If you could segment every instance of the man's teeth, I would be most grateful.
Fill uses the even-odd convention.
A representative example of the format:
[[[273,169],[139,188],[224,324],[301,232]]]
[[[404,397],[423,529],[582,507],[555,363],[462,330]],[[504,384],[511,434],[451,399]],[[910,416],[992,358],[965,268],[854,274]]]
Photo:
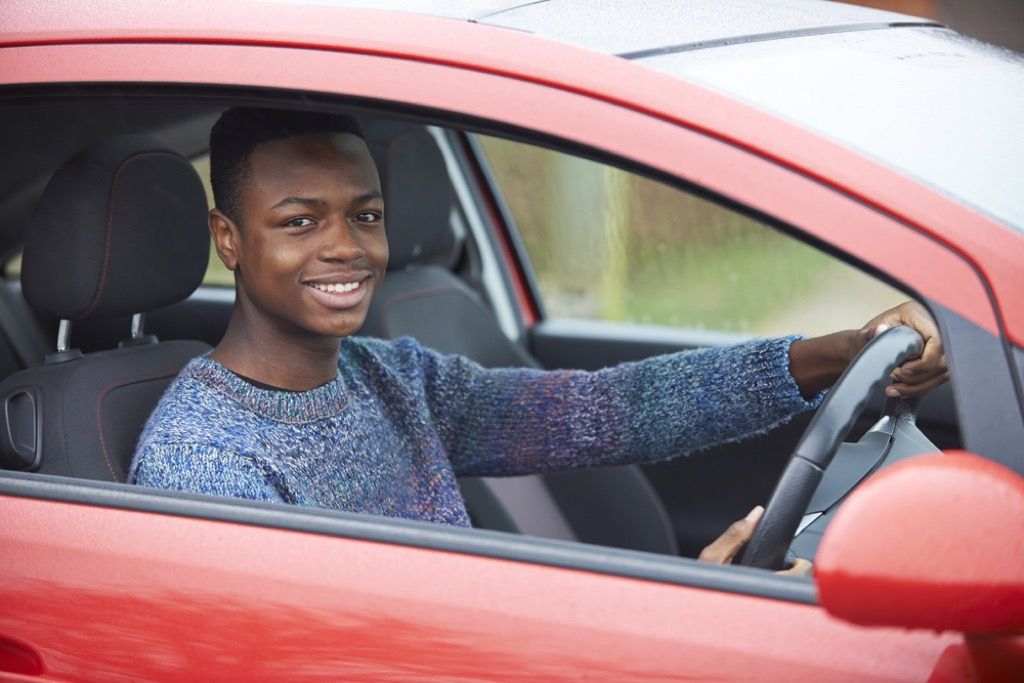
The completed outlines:
[[[338,284],[311,284],[311,286],[321,291],[331,293],[341,293],[353,291],[359,287],[361,283],[359,282],[352,282],[354,283]]]

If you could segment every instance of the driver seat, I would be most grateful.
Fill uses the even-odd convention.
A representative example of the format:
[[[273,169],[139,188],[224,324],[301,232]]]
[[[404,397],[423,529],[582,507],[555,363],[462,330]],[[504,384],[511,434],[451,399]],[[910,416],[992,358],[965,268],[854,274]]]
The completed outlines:
[[[209,350],[209,345],[194,341],[159,342],[155,336],[143,333],[144,313],[186,299],[202,281],[208,258],[207,205],[203,185],[188,159],[154,139],[140,134],[108,138],[72,156],[54,173],[35,210],[24,250],[21,277],[24,296],[39,315],[60,319],[56,352],[47,355],[43,365],[14,373],[0,384],[0,468],[124,483],[141,427],[170,382],[190,359]],[[132,324],[118,348],[86,354],[70,346],[71,326],[77,321],[132,316]]]

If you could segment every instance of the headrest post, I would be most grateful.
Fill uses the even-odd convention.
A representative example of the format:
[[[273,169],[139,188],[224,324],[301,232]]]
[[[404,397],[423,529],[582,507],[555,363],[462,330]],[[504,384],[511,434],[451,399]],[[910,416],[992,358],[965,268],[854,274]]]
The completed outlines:
[[[132,316],[131,325],[131,340],[140,340],[144,335],[144,331],[145,313],[137,313]]]
[[[57,342],[57,352],[62,353],[69,350],[69,344],[72,327],[72,322],[67,319],[61,319],[59,323]]]

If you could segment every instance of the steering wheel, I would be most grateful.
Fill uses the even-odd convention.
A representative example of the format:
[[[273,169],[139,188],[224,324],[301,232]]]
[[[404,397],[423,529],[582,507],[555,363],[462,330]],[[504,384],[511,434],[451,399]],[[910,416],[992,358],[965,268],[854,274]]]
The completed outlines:
[[[804,514],[827,467],[832,461],[838,447],[872,396],[882,389],[894,369],[909,359],[921,356],[924,342],[918,333],[908,327],[894,327],[877,336],[866,345],[848,367],[827,395],[798,443],[786,468],[776,485],[760,521],[751,538],[742,551],[737,564],[776,570],[784,568],[786,554]]]

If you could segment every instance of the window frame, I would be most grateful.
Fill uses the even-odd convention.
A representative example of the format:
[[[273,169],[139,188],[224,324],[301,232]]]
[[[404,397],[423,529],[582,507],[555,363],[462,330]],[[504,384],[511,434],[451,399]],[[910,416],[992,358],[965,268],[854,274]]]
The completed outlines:
[[[874,242],[878,235],[899,235],[900,249],[912,245],[950,267],[941,279],[923,270],[912,272],[903,285],[927,303],[943,299],[959,310],[971,309],[964,322],[982,334],[998,336],[999,329],[983,279],[957,253],[924,232],[857,200],[818,178],[802,174],[727,141],[648,114],[548,85],[415,60],[318,50],[288,49],[288,59],[281,59],[283,48],[266,46],[157,44],[135,43],[7,48],[11,55],[5,74],[14,82],[44,83],[58,80],[80,84],[120,82],[174,82],[221,89],[235,87],[280,89],[330,101],[347,100],[356,105],[420,116],[430,121],[527,139],[533,144],[545,144],[701,191],[777,223],[779,228],[836,253],[888,281],[897,282],[901,264],[888,248],[880,251]],[[217,519],[272,526],[258,504],[234,501],[213,503],[192,497],[137,491],[90,482],[69,483],[50,478],[5,473],[0,478],[0,494],[187,516],[218,515]],[[406,534],[408,522],[349,520],[341,513],[329,513],[336,534],[412,546],[427,538],[439,549],[455,549],[442,544],[455,537],[465,541],[457,551],[485,555],[494,542],[488,532],[421,529]],[[783,585],[767,574],[752,582],[743,568],[715,569],[713,573],[724,580],[715,589],[771,597],[784,595]],[[556,542],[506,538],[507,558],[560,566],[565,549]],[[766,213],[780,187],[806,190],[801,202],[770,218]],[[860,232],[831,232],[813,220],[826,207],[835,208],[842,224],[861,226]],[[628,556],[623,563],[604,565],[615,575],[653,578],[626,567],[649,562],[627,550]],[[670,559],[685,576],[685,585],[698,586],[706,570],[679,559]],[[600,572],[601,560],[585,549],[573,553],[572,566]],[[524,277],[512,249],[502,253],[511,281]],[[729,180],[737,165],[759,182]],[[291,510],[285,514],[305,518],[309,511]],[[667,571],[661,560],[651,560],[651,566]],[[548,119],[535,105],[541,101],[550,115]],[[932,305],[943,320],[945,307]],[[808,581],[799,594],[807,597]],[[612,558],[620,553],[601,549]],[[528,306],[520,312],[529,321]]]

